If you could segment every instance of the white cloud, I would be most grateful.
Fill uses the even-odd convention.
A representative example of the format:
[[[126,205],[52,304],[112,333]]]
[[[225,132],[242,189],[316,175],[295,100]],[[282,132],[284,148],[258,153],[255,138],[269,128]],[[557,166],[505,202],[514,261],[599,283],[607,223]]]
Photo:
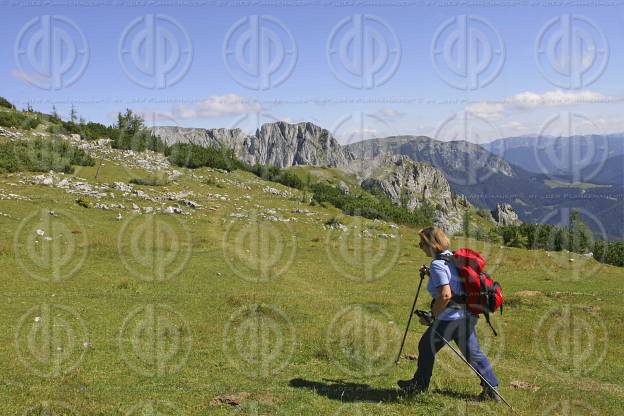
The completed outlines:
[[[470,104],[466,107],[466,111],[473,113],[477,116],[490,120],[498,120],[504,117],[508,113],[514,111],[528,111],[541,108],[552,107],[559,107],[589,104],[619,102],[624,101],[624,97],[618,96],[606,96],[600,93],[589,91],[571,91],[553,90],[541,94],[528,91],[524,92],[508,97],[501,101],[483,101]]]
[[[173,118],[179,119],[202,118],[213,118],[231,115],[262,112],[263,108],[261,104],[254,100],[244,98],[235,94],[228,94],[223,96],[211,96],[200,102],[192,104],[179,105],[173,108],[171,114]]]
[[[195,103],[176,105],[169,111],[165,111],[153,108],[133,108],[134,113],[141,115],[145,119],[147,123],[165,121],[175,125],[180,121],[186,119],[199,119],[216,118],[226,116],[258,114],[264,111],[263,106],[257,101],[239,96],[235,94],[229,94],[221,96],[211,96],[201,101]],[[117,113],[109,113],[108,118],[112,120],[117,120]]]
[[[398,119],[403,117],[406,113],[403,112],[396,109],[390,108],[385,108],[377,111],[371,114],[374,116],[385,119]]]

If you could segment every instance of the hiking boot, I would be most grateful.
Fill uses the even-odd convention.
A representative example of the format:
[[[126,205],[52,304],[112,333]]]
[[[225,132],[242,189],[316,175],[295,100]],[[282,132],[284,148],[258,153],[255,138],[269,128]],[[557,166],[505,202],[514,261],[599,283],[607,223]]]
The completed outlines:
[[[426,390],[419,386],[417,382],[412,379],[413,380],[399,380],[397,383],[403,393],[410,395],[413,394],[419,394],[424,392]]]
[[[501,402],[500,396],[495,392],[499,392],[498,391],[496,387],[492,388],[485,386],[482,391],[478,398],[479,401],[489,401],[491,400],[497,403]]]

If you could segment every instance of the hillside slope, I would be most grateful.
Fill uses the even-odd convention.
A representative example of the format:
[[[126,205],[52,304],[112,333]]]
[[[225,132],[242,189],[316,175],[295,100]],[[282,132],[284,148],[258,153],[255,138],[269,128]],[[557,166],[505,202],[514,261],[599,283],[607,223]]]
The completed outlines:
[[[412,376],[418,338],[425,328],[413,322],[401,364],[393,365],[417,282],[417,269],[428,260],[418,248],[416,229],[342,215],[334,208],[308,204],[302,192],[262,180],[247,172],[173,168],[160,153],[112,150],[106,144],[76,142],[97,160],[94,166],[77,167],[73,174],[20,172],[0,175],[0,263],[4,300],[1,304],[0,367],[4,379],[0,395],[0,414],[134,415],[139,414],[217,415],[246,414],[296,415],[391,414],[400,416],[462,413],[512,415],[505,407],[474,401],[480,390],[477,378],[447,349],[439,353],[429,394],[408,399],[398,395],[394,381]],[[624,345],[621,271],[582,255],[513,249],[471,240],[454,239],[453,247],[472,246],[488,257],[489,269],[506,290],[505,315],[492,318],[499,335],[495,339],[483,321],[478,324],[479,337],[501,380],[500,389],[522,415],[556,414],[570,410],[582,414],[618,415],[624,406],[622,381]],[[131,179],[155,176],[167,181],[157,186],[131,184]],[[427,309],[430,299],[422,293],[417,307]],[[337,216],[343,227],[325,225]]]

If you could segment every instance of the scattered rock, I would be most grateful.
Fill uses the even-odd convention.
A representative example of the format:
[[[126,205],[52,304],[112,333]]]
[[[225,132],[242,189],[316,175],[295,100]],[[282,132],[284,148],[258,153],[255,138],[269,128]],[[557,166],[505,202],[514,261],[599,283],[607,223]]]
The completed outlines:
[[[38,229],[34,232],[39,236],[41,236],[45,235],[45,231],[41,229]]]
[[[268,186],[264,188],[263,187],[263,192],[268,193],[275,195],[285,197],[283,198],[288,198],[291,196],[290,192],[286,191],[280,191],[277,189]]]
[[[245,392],[241,392],[236,394],[226,395],[221,395],[214,398],[210,403],[211,406],[220,406],[222,405],[237,406],[241,405],[242,401],[246,399],[251,396],[251,393]]]
[[[512,381],[510,384],[513,388],[518,389],[526,390],[530,390],[534,392],[538,391],[540,388],[539,386],[523,381],[515,380],[517,381]]]
[[[496,209],[491,212],[493,218],[497,225],[501,226],[518,225],[522,223],[519,218],[517,214],[511,205],[507,203],[502,204],[497,204]]]
[[[182,176],[182,172],[181,172],[177,170],[173,170],[173,171],[169,176],[168,178],[170,181],[174,181],[178,179],[178,178]]]
[[[183,199],[182,202],[183,203],[187,206],[188,206],[194,209],[198,209],[201,208],[201,205],[196,202],[187,199]]]
[[[180,208],[172,206],[168,206],[162,209],[163,214],[164,213],[169,214],[183,214],[183,212]]]
[[[349,194],[350,190],[349,186],[343,181],[340,181],[338,184],[338,188],[345,194]]]
[[[327,229],[335,229],[339,230],[343,232],[347,232],[348,231],[348,227],[345,225],[341,223],[336,223],[332,224],[326,224],[325,227]]]
[[[129,193],[133,191],[133,187],[131,184],[127,184],[122,182],[114,182],[111,186],[111,188],[118,190],[122,192],[127,192]]]

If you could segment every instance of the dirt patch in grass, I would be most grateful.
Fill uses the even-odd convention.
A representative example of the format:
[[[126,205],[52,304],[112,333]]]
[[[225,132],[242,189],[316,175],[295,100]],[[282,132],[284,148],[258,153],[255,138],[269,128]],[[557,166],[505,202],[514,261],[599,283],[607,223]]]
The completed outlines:
[[[236,406],[240,406],[243,401],[251,396],[251,393],[245,392],[241,392],[233,394],[225,395],[220,395],[214,398],[209,404],[214,407],[218,406],[227,405],[235,407]]]

